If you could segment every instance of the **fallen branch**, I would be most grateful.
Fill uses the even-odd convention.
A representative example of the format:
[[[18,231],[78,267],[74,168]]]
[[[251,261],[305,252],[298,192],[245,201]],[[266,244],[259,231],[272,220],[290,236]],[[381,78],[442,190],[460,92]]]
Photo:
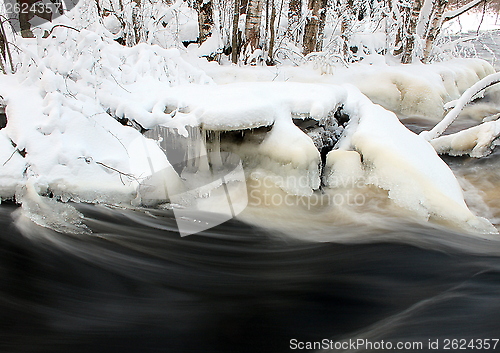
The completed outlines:
[[[487,76],[466,90],[456,102],[452,110],[448,112],[444,118],[429,131],[422,131],[419,135],[428,141],[435,139],[441,135],[456,119],[464,107],[470,103],[480,92],[493,85],[500,82],[500,72]]]
[[[493,149],[493,143],[500,135],[500,121],[490,121],[456,133],[444,136],[431,140],[430,142],[438,154],[447,154],[453,156],[469,155],[469,156],[477,158],[487,156]]]

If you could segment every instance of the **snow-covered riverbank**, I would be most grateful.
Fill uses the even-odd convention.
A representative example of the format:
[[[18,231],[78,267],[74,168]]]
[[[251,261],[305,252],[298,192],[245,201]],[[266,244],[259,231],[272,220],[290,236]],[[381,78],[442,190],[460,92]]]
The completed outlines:
[[[0,75],[0,91],[5,107],[7,126],[0,130],[0,197],[23,203],[25,197],[39,195],[57,200],[134,206],[172,201],[170,195],[186,188],[183,170],[176,170],[160,146],[166,135],[145,133],[160,128],[189,141],[183,153],[194,163],[194,175],[201,169],[200,160],[206,146],[214,153],[228,151],[236,154],[242,159],[247,179],[271,178],[279,190],[295,197],[311,197],[327,190],[331,193],[345,191],[345,184],[339,189],[337,181],[341,179],[381,190],[393,203],[420,218],[455,223],[460,227],[489,232],[494,230],[487,221],[469,211],[456,178],[425,139],[412,133],[399,122],[396,116],[421,117],[438,123],[445,111],[445,104],[456,99],[473,84],[494,72],[493,67],[481,59],[456,59],[428,65],[417,63],[403,66],[375,53],[347,68],[333,63],[316,62],[303,65],[253,66],[222,65],[199,58],[193,50],[166,49],[143,43],[130,48],[116,43],[102,25],[96,23],[92,29],[55,28],[48,38],[18,38],[15,61],[19,63],[15,74]],[[478,110],[475,119],[492,119]],[[207,136],[214,132],[218,134],[216,145]],[[206,189],[196,197],[206,198],[211,191]],[[242,136],[234,141],[235,132]]]

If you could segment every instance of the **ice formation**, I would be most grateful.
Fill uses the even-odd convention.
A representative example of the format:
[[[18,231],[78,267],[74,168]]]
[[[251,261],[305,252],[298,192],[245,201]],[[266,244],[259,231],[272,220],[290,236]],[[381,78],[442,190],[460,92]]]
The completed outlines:
[[[379,93],[388,97],[383,106],[400,105],[396,110],[415,105],[426,114],[446,100],[451,100],[491,69],[481,61],[457,61],[447,66],[427,66],[422,68],[435,90],[426,94],[427,85],[414,82],[408,68],[383,68],[393,75],[383,79],[368,64],[349,78],[350,70],[335,76],[322,75],[321,83],[309,83],[318,77],[314,72],[301,69],[283,69],[277,82],[240,82],[220,84],[226,74],[219,68],[206,72],[185,60],[178,49],[163,49],[156,45],[141,44],[131,48],[123,47],[105,35],[89,31],[56,30],[49,38],[20,39],[19,69],[16,75],[0,75],[0,93],[6,105],[7,126],[0,130],[0,195],[3,199],[18,196],[27,206],[47,203],[33,197],[34,193],[64,201],[102,202],[114,204],[155,205],[182,195],[176,202],[182,203],[191,197],[199,200],[200,209],[207,206],[207,195],[218,193],[222,184],[218,177],[203,185],[196,181],[221,158],[221,150],[240,156],[247,176],[270,179],[282,192],[299,197],[310,197],[327,189],[335,191],[342,179],[354,179],[387,191],[390,199],[423,218],[441,219],[471,229],[493,231],[488,222],[472,214],[465,204],[461,190],[452,172],[437,155],[430,143],[406,129],[393,113],[373,103],[362,92],[373,98]],[[162,151],[162,140],[183,145],[181,158],[188,162],[179,169],[174,160]],[[241,181],[235,173],[227,175],[228,181]],[[249,81],[259,81],[258,67]],[[210,155],[210,162],[204,161],[204,155]],[[349,80],[356,85],[345,85]]]
[[[206,64],[201,66],[206,73],[218,84],[223,84],[239,82],[272,81],[337,84],[353,84],[365,95],[374,102],[399,115],[424,117],[436,121],[440,120],[444,113],[444,105],[449,102],[458,99],[465,90],[481,79],[495,72],[494,68],[486,61],[479,59],[455,59],[444,62],[427,65],[416,63],[409,65],[388,65],[383,57],[375,54],[361,62],[353,64],[348,68],[336,66],[329,69],[332,74],[324,74],[322,70],[309,66],[268,68],[264,67],[244,67],[218,66]]]
[[[241,134],[240,140],[236,142],[230,138],[223,147],[241,156],[248,173],[252,172],[252,177],[270,180],[288,194],[310,197],[319,188],[323,179],[324,188],[336,188],[338,180],[355,179],[388,191],[391,199],[400,206],[410,210],[424,219],[433,218],[457,223],[469,228],[484,231],[495,231],[487,221],[472,214],[465,204],[461,189],[451,170],[438,156],[429,142],[405,128],[394,114],[373,103],[352,86],[317,85],[294,83],[248,83],[217,86],[200,86],[192,87],[198,94],[192,95],[188,85],[170,93],[183,109],[184,113],[178,113],[166,122],[164,126],[179,127],[177,120],[207,129]],[[325,120],[334,121],[342,136],[328,145],[317,138],[318,130],[297,127],[308,120],[315,120],[316,127],[322,125],[325,133]],[[256,137],[255,128],[267,126],[269,130],[262,133],[260,139]],[[323,164],[320,150],[326,153],[326,160]],[[348,118],[347,125],[340,120]],[[219,99],[227,101],[225,106]],[[179,128],[180,133],[187,133]]]
[[[483,157],[491,153],[495,145],[495,141],[500,135],[500,121],[489,121],[465,130],[453,134],[441,136],[430,141],[432,145],[439,154],[447,154],[454,156],[468,155],[472,157]]]

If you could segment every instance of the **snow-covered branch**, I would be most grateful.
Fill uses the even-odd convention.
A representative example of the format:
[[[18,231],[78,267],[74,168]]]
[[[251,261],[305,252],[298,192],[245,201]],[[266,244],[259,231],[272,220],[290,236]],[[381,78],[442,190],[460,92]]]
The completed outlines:
[[[445,12],[443,16],[443,22],[445,22],[453,19],[468,11],[486,0],[473,0],[468,3],[457,9]]]
[[[459,156],[467,154],[472,157],[483,157],[491,153],[493,145],[493,141],[500,136],[500,121],[490,121],[456,133],[440,137],[435,139],[430,142],[438,154],[448,154],[454,156]]]
[[[433,128],[429,131],[423,131],[420,135],[429,141],[435,139],[441,135],[453,122],[458,116],[464,107],[470,103],[477,95],[479,93],[485,89],[495,84],[500,82],[500,72],[487,76],[466,90],[462,95],[456,102],[454,108]]]

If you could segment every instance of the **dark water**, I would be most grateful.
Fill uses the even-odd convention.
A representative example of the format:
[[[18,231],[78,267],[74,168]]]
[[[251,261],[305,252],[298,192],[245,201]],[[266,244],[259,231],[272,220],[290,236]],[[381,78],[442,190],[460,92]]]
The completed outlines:
[[[423,349],[392,349],[397,352],[456,351],[500,351],[500,344],[494,349],[444,350],[445,339],[500,339],[500,246],[498,242],[419,225],[393,224],[387,230],[332,228],[325,232],[358,232],[356,241],[341,244],[306,242],[263,230],[234,220],[202,233],[182,238],[178,235],[172,213],[167,210],[123,210],[94,206],[76,206],[85,216],[85,222],[94,233],[85,235],[62,234],[31,224],[26,220],[13,224],[19,211],[15,206],[1,205],[0,213],[0,352],[15,352],[289,352],[292,338],[302,342],[361,338],[376,342],[423,342]],[[438,340],[440,349],[428,350],[428,342]],[[360,349],[360,352],[383,351]]]

